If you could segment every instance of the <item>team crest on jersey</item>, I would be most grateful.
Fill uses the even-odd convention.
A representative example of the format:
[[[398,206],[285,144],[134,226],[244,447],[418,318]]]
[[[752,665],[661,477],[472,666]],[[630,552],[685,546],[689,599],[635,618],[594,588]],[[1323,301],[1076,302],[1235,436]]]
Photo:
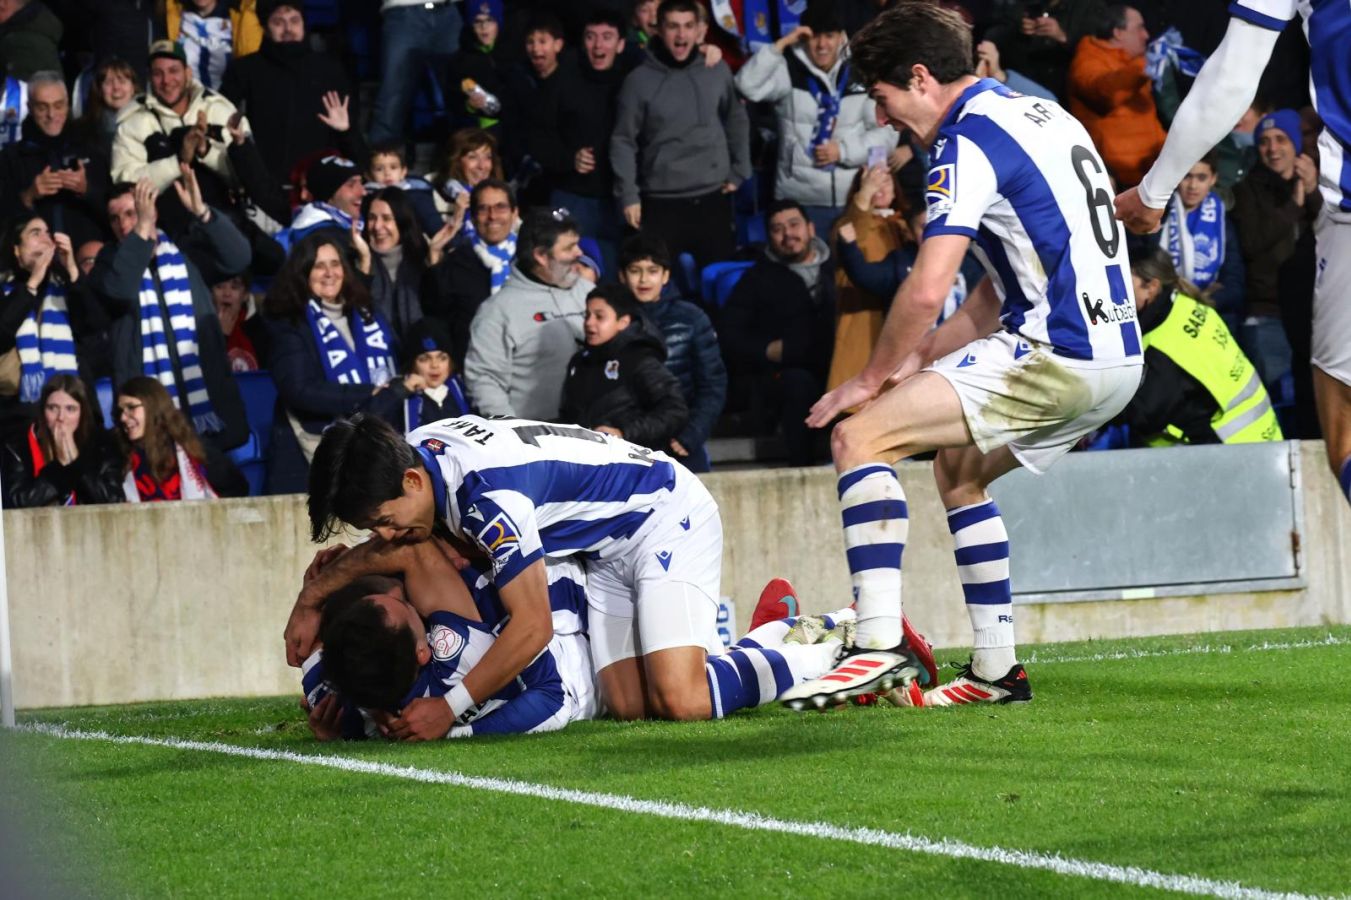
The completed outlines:
[[[930,171],[926,191],[927,216],[931,220],[947,214],[951,211],[955,194],[955,164],[950,163],[933,167]]]
[[[619,376],[619,361],[615,359],[607,361],[604,370],[604,375],[607,380],[618,380]]]
[[[465,647],[465,639],[458,633],[445,625],[435,625],[428,636],[429,645],[434,659],[439,662],[446,662],[457,657]]]

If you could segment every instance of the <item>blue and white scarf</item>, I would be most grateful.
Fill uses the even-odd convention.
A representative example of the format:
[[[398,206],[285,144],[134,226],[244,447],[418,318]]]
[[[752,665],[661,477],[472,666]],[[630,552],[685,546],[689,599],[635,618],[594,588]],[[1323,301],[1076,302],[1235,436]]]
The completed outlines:
[[[178,247],[162,232],[157,232],[157,240],[151,264],[142,275],[139,304],[142,345],[142,372],[163,385],[179,409],[187,413],[199,434],[223,431],[224,425],[212,406],[205,383],[198,352],[196,319],[186,261]],[[180,395],[168,344],[170,333],[176,349],[186,401]],[[160,280],[157,288],[155,272]],[[159,303],[163,297],[163,312]]]
[[[369,321],[354,312],[348,318],[355,347],[350,345],[317,300],[311,299],[306,308],[306,315],[323,363],[327,380],[334,383],[380,385],[386,383],[397,372],[389,327],[378,314],[373,313]]]
[[[32,310],[17,330],[15,341],[21,368],[19,398],[21,402],[32,403],[38,400],[43,386],[50,377],[60,374],[76,375],[78,371],[75,342],[70,324],[64,286],[50,277],[37,309]],[[4,286],[4,294],[8,299],[19,284],[12,277]]]
[[[517,237],[514,230],[499,244],[494,245],[486,242],[475,232],[471,239],[471,246],[481,262],[489,270],[491,279],[490,296],[496,294],[505,283],[510,273],[511,263],[515,256],[517,247]]]
[[[233,23],[226,9],[218,8],[222,15],[203,16],[185,8],[181,14],[180,34],[176,37],[187,58],[188,67],[196,74],[198,82],[214,90],[219,90],[227,65],[234,54]]]
[[[353,222],[353,217],[326,202],[315,201],[301,206],[293,219],[290,227],[297,240],[304,233],[324,225],[333,225],[350,232]],[[358,222],[358,231],[362,230],[362,223]]]
[[[1146,73],[1153,81],[1156,90],[1162,90],[1165,73],[1170,67],[1176,69],[1181,75],[1194,78],[1200,71],[1206,60],[1204,55],[1184,45],[1180,33],[1176,27],[1169,27],[1162,35],[1148,43],[1146,51]]]
[[[729,0],[711,0],[714,21],[727,33],[740,38],[744,49],[753,52],[795,29],[807,4],[807,0],[744,0],[742,7],[742,19],[745,27],[740,27]],[[777,6],[779,31],[777,35],[773,33],[770,15],[772,6]]]
[[[1168,211],[1160,236],[1160,242],[1168,251],[1180,276],[1201,288],[1206,288],[1217,279],[1225,257],[1225,205],[1213,191],[1193,211],[1185,212],[1180,197],[1175,193],[1169,204]]]
[[[817,121],[811,140],[810,146],[813,151],[832,140],[838,120],[843,95],[849,83],[850,68],[847,62],[840,67],[833,89],[813,74],[808,78],[808,88],[818,107]],[[835,167],[831,165],[823,168],[830,170]]]
[[[20,140],[22,123],[28,114],[28,87],[26,83],[10,76],[5,78],[3,92],[0,96],[0,148]]]

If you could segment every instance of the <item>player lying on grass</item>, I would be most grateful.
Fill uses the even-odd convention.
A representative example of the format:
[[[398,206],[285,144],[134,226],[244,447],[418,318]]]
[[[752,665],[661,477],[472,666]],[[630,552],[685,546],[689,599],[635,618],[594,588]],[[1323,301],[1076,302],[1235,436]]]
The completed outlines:
[[[722,527],[715,501],[695,476],[665,455],[584,428],[516,419],[455,418],[420,428],[404,438],[379,419],[359,414],[327,427],[310,470],[309,512],[315,541],[346,525],[369,529],[391,544],[426,542],[436,526],[490,559],[491,578],[507,617],[495,643],[444,700],[415,701],[404,713],[421,737],[441,737],[473,708],[512,682],[552,639],[544,557],[579,557],[587,573],[588,633],[604,704],[615,718],[708,719],[775,696],[817,666],[817,649],[790,645],[778,651],[779,661],[708,659],[722,650],[715,626],[722,557]],[[319,578],[307,585],[297,600],[285,632],[289,662],[297,667],[313,648],[323,597],[365,571],[348,565],[341,580]],[[754,671],[774,683],[752,691],[741,680],[743,671]]]
[[[555,634],[545,649],[508,685],[443,734],[425,734],[405,711],[421,701],[441,702],[490,649],[503,625],[504,612],[491,581],[441,537],[409,545],[391,545],[377,538],[350,551],[322,551],[306,576],[311,582],[342,569],[377,568],[402,574],[403,582],[384,576],[363,576],[326,595],[321,614],[320,639],[324,649],[311,655],[301,668],[311,729],[321,739],[384,734],[394,739],[416,740],[434,737],[550,731],[597,714],[596,689],[587,640],[582,630],[586,605],[583,571],[575,560],[547,560],[549,598]],[[731,648],[706,660],[706,678],[717,687],[715,714],[774,700],[787,686],[826,672],[852,633],[852,610],[830,615],[766,621]],[[767,602],[783,607],[782,597],[769,589],[787,584],[778,578],[766,589],[753,621],[763,620]],[[794,672],[785,664],[784,652],[811,663]]]

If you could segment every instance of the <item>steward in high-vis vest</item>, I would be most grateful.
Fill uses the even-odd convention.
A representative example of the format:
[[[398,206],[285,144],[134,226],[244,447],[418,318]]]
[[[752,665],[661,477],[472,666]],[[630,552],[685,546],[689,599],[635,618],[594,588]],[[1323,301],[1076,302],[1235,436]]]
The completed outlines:
[[[1146,368],[1140,389],[1118,419],[1129,425],[1136,440],[1152,446],[1169,446],[1186,443],[1249,443],[1284,439],[1267,391],[1258,375],[1215,309],[1200,303],[1185,292],[1186,283],[1180,283],[1165,252],[1156,251],[1133,263],[1135,298],[1144,343]]]

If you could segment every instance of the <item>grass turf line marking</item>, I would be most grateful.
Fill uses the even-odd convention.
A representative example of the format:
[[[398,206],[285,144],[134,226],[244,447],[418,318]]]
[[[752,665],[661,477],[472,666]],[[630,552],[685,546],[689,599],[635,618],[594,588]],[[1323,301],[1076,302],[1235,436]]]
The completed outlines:
[[[1067,656],[1043,655],[1034,650],[1023,659],[1024,664],[1039,664],[1101,662],[1192,655],[1225,654],[1240,652],[1264,652],[1351,645],[1351,641],[1328,634],[1322,638],[1290,642],[1265,642],[1244,646],[1229,644],[1206,644],[1180,648],[1153,651],[1141,650],[1127,650],[1077,656]]]
[[[353,759],[335,755],[319,755],[210,742],[114,734],[38,723],[20,725],[17,730],[58,738],[214,753],[257,760],[299,763],[356,773],[389,776],[426,783],[474,789],[688,822],[703,822],[754,831],[764,831],[839,841],[957,859],[970,859],[1071,876],[1193,895],[1244,900],[1303,900],[1310,895],[1269,891],[1236,883],[1071,858],[1038,852],[978,846],[951,839],[936,840],[904,833],[780,819],[743,811],[699,807],[673,802],[646,800],[620,795],[569,789],[508,779],[469,775]]]

